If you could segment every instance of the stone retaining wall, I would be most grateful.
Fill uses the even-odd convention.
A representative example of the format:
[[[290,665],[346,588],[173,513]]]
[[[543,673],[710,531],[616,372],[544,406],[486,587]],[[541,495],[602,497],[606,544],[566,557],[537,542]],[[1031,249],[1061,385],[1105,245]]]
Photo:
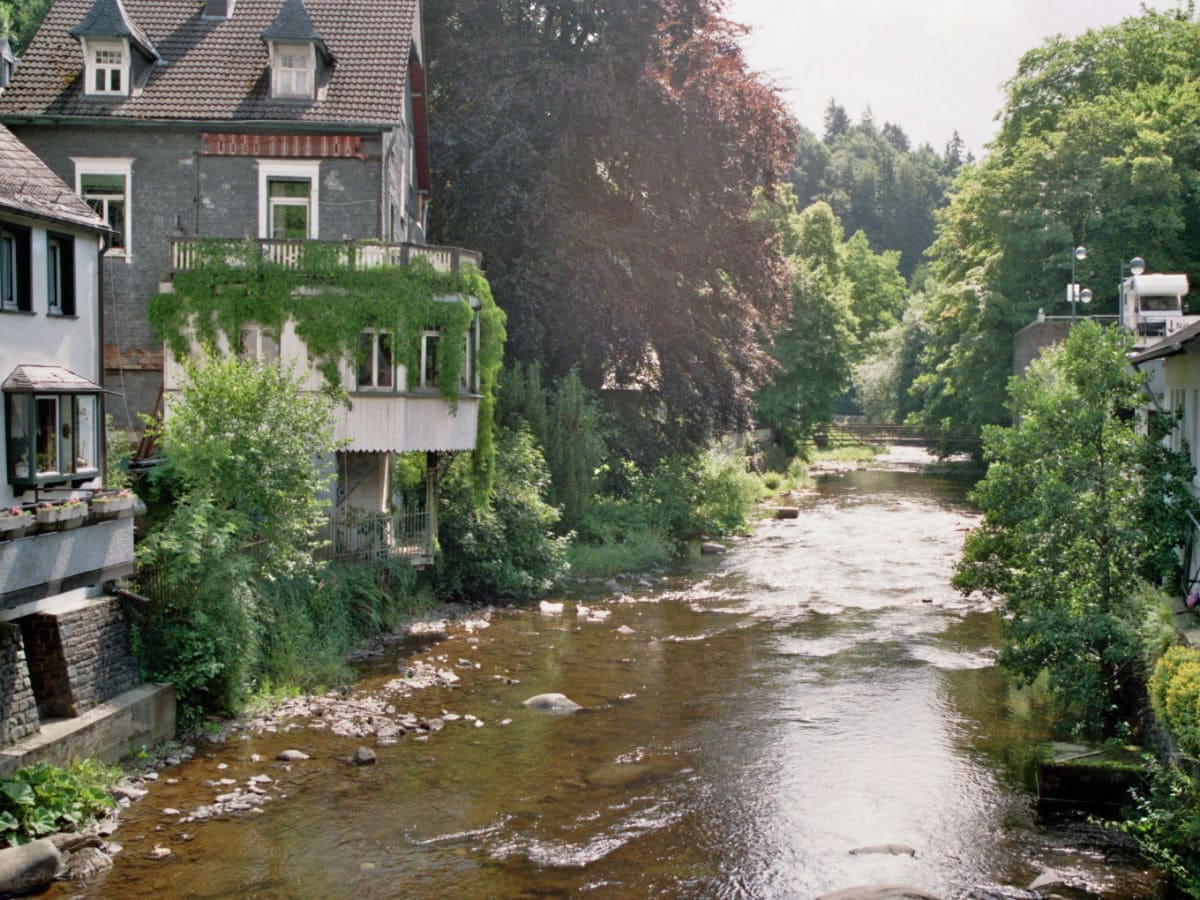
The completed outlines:
[[[21,629],[12,624],[0,622],[0,746],[6,746],[37,732],[39,727],[39,718],[26,663]]]
[[[58,628],[74,703],[74,714],[79,715],[101,703],[140,684],[137,668],[128,648],[128,627],[122,615],[119,603],[115,598],[107,597],[98,599],[79,609],[57,616]]]

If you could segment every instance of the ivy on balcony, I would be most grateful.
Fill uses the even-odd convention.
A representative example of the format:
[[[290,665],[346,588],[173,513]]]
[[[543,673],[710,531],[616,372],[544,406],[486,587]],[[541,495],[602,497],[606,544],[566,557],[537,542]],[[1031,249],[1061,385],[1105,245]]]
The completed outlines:
[[[355,266],[355,245],[303,242],[293,265],[286,266],[265,258],[256,242],[210,239],[195,245],[190,267],[173,275],[173,292],[156,295],[150,302],[148,319],[178,359],[187,356],[194,341],[214,348],[222,335],[231,347],[239,346],[244,325],[255,323],[280,334],[289,318],[332,392],[342,391],[340,361],[359,357],[359,335],[370,328],[392,332],[395,361],[404,365],[410,384],[419,371],[421,332],[432,329],[440,332],[437,390],[454,408],[457,404],[466,340],[475,313],[466,297],[478,299],[480,340],[477,362],[480,390],[477,443],[474,453],[476,499],[483,503],[489,491],[494,463],[493,426],[495,380],[502,361],[506,315],[495,305],[486,277],[470,263],[450,272],[437,272],[427,260],[416,258],[404,265]]]

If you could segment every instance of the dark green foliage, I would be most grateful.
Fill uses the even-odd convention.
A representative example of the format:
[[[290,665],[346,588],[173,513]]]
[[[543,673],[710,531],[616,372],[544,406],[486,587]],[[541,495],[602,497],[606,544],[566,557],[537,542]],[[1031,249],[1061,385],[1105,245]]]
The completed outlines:
[[[826,111],[824,141],[800,127],[794,167],[790,180],[801,209],[820,201],[828,203],[850,234],[862,230],[876,252],[893,251],[898,254],[898,268],[903,277],[911,276],[934,238],[934,212],[945,204],[951,178],[965,159],[952,157],[953,150],[963,154],[961,143],[948,145],[946,155],[941,157],[926,144],[913,150],[901,126],[888,122],[878,129],[868,114],[852,124],[844,108],[831,99]]]
[[[1012,336],[1043,308],[1047,314],[1067,313],[1063,287],[1070,281],[1072,248],[1084,244],[1089,254],[1079,280],[1096,293],[1092,313],[1114,312],[1119,264],[1138,254],[1147,260],[1151,271],[1200,273],[1200,139],[1196,115],[1200,60],[1195,51],[1200,32],[1191,7],[1165,13],[1152,11],[1073,38],[1055,37],[1025,55],[1008,87],[999,134],[982,163],[962,169],[955,182],[951,204],[939,213],[937,239],[931,251],[936,284],[929,289],[932,336],[925,358],[925,373],[917,384],[926,425],[952,424],[976,427],[1005,421],[1004,384],[1011,370]]]
[[[1138,798],[1138,812],[1136,816],[1115,826],[1134,838],[1149,862],[1169,875],[1174,886],[1190,897],[1200,897],[1200,791],[1196,782],[1185,770],[1175,763],[1162,763],[1152,757],[1146,757],[1146,766],[1151,775],[1149,790]]]
[[[19,58],[32,39],[53,0],[0,0],[0,35],[7,31],[14,52]]]
[[[404,616],[432,604],[432,594],[420,582],[409,560],[399,559],[377,563],[335,564],[323,570],[317,579],[289,579],[267,586],[259,610],[261,620],[261,661],[255,674],[257,684],[285,685],[307,691],[352,681],[355,673],[345,662],[346,655],[358,649],[375,636],[393,631]]]
[[[497,470],[489,505],[481,508],[474,504],[466,465],[456,458],[443,481],[444,490],[439,531],[440,549],[437,582],[439,597],[474,599],[489,597],[507,597],[526,600],[545,594],[565,572],[568,537],[554,537],[552,531],[559,518],[558,511],[545,500],[550,477],[537,443],[527,431],[499,428],[497,432]]]
[[[65,769],[43,763],[19,769],[10,778],[0,780],[0,838],[10,846],[17,846],[60,831],[73,831],[110,812],[116,806],[106,789],[120,776],[120,770],[90,761],[75,764]]]
[[[1084,321],[1073,328],[1065,345],[1044,353],[1023,378],[1010,381],[1014,413],[1020,417],[1018,426],[984,428],[988,472],[972,495],[985,513],[984,523],[969,535],[955,578],[957,588],[1003,597],[1007,614],[1001,662],[1022,680],[1032,682],[1045,670],[1065,723],[1088,737],[1122,736],[1138,710],[1145,667],[1143,632],[1152,595],[1142,589],[1140,576],[1149,560],[1157,559],[1157,541],[1175,549],[1187,537],[1178,517],[1163,508],[1171,502],[1196,507],[1188,492],[1163,494],[1161,479],[1146,481],[1144,464],[1150,439],[1136,433],[1132,420],[1118,414],[1137,405],[1140,379],[1125,364],[1126,338],[1118,331]],[[1154,509],[1160,510],[1151,529],[1143,516]]]

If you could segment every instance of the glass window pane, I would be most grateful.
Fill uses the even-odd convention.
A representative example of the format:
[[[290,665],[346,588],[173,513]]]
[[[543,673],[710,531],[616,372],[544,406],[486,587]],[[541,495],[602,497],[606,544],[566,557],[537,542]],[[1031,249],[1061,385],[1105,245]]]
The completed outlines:
[[[270,197],[307,199],[310,195],[310,183],[307,179],[301,180],[289,180],[271,179],[269,183],[269,193]]]
[[[282,204],[273,204],[272,209],[272,237],[276,239],[304,239],[308,237],[308,210],[306,205]]]
[[[368,387],[373,385],[373,372],[372,368],[374,335],[368,332],[360,334],[358,352],[358,373],[357,382],[359,387]]]
[[[91,395],[83,395],[76,398],[76,422],[77,428],[74,467],[76,471],[99,468],[98,458],[99,432],[98,398]]]
[[[439,339],[437,335],[424,335],[424,341],[425,345],[424,366],[422,377],[422,386],[431,387],[436,385],[438,368],[437,355]]]
[[[59,406],[57,397],[37,397],[36,402],[37,425],[36,444],[36,470],[38,474],[59,472],[58,451]]]
[[[8,452],[13,468],[14,477],[23,479],[31,477],[30,455],[31,445],[29,406],[29,395],[16,395],[11,397],[6,405],[9,410],[8,435],[9,439]]]
[[[378,334],[377,347],[377,364],[376,369],[377,377],[376,386],[389,388],[393,386],[393,378],[392,341],[390,333],[382,332]]]

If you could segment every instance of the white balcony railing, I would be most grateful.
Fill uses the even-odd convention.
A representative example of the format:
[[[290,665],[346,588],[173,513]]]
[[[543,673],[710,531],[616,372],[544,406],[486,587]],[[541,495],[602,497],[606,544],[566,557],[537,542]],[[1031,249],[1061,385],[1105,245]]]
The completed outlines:
[[[382,513],[375,513],[343,507],[335,510],[330,520],[330,558],[341,561],[369,562],[395,558],[432,559],[434,535],[428,509],[400,509]]]
[[[402,266],[416,259],[425,259],[439,272],[455,271],[466,262],[481,267],[482,255],[475,251],[454,247],[398,243],[347,241],[343,242],[292,240],[260,239],[255,242],[264,259],[288,268],[295,268],[300,265],[306,244],[318,244],[336,248],[339,260],[348,267],[371,268],[385,265]],[[194,267],[201,254],[201,248],[210,248],[216,238],[170,238],[170,253],[172,272],[186,271]],[[229,244],[231,262],[237,258],[237,250],[246,242],[230,239]]]

